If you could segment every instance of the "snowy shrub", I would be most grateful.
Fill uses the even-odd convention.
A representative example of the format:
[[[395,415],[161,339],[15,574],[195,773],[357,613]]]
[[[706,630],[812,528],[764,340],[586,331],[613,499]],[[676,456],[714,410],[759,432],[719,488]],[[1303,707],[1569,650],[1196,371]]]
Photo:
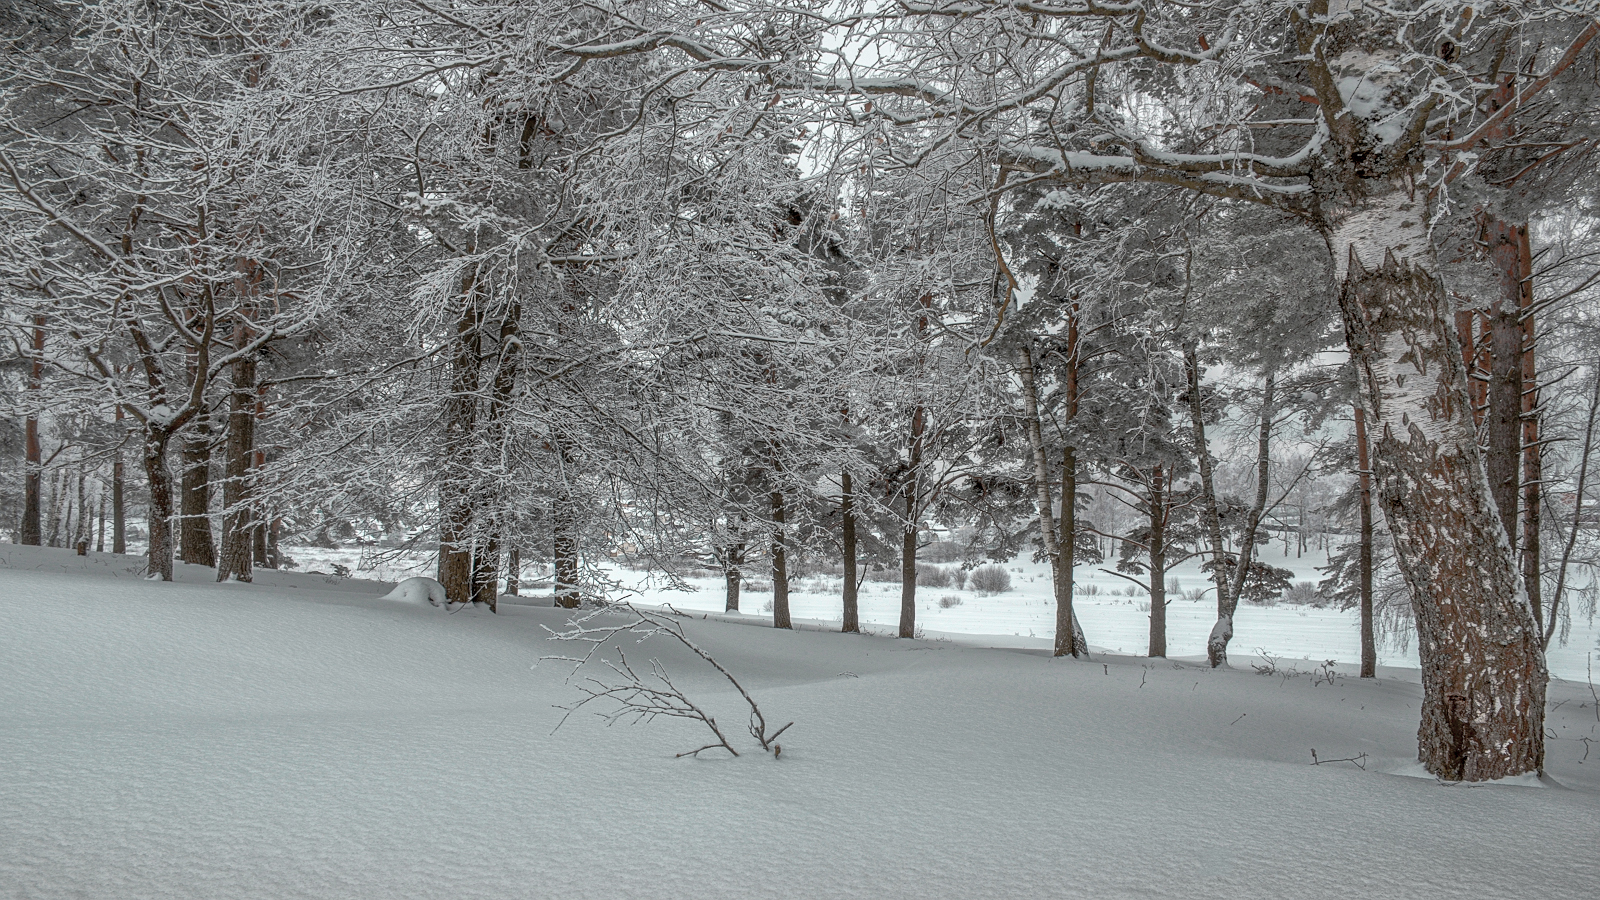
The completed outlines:
[[[872,582],[901,584],[904,578],[901,569],[898,565],[891,566],[874,565],[869,568],[867,580]]]
[[[1012,587],[1010,574],[1004,567],[997,565],[985,565],[972,570],[970,577],[970,586],[972,590],[984,594],[996,594],[1010,591]]]
[[[957,567],[953,567],[948,570],[950,578],[950,582],[949,587],[956,589],[962,589],[967,585],[968,573],[965,569]]]
[[[1291,586],[1282,595],[1281,602],[1288,604],[1305,605],[1316,607],[1322,607],[1328,605],[1329,600],[1318,592],[1316,587],[1312,582],[1302,581]]]
[[[941,609],[948,609],[963,604],[962,598],[956,595],[945,595],[939,599],[938,604]]]
[[[773,589],[773,585],[770,580],[747,578],[742,581],[743,591],[755,593],[771,593]]]
[[[1074,594],[1084,596],[1095,596],[1101,594],[1102,591],[1099,585],[1091,583],[1074,585]]]
[[[764,614],[773,614],[775,607],[774,600],[768,600],[762,607],[761,612]]]
[[[947,570],[939,566],[930,565],[919,567],[916,577],[916,584],[920,587],[943,588],[950,586],[950,576]]]
[[[1166,587],[1167,593],[1172,596],[1179,597],[1183,595],[1183,591],[1180,580],[1175,576],[1169,576]]]

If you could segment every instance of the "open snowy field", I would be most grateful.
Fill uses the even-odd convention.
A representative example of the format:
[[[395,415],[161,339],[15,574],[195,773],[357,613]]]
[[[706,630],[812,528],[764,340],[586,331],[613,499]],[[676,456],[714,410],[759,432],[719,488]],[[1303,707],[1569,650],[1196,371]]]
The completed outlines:
[[[1385,667],[1379,680],[1275,676],[1103,653],[1092,663],[1053,660],[1033,649],[990,649],[986,639],[906,641],[693,618],[685,630],[741,679],[776,725],[794,720],[776,761],[743,733],[740,699],[716,674],[661,638],[631,649],[630,659],[658,656],[679,685],[719,717],[743,755],[673,758],[705,742],[700,724],[678,720],[612,728],[582,712],[551,733],[576,692],[546,635],[567,613],[537,605],[451,612],[378,599],[379,583],[269,572],[255,585],[202,583],[204,572],[184,567],[185,584],[143,582],[129,558],[12,547],[0,551],[0,890],[5,898],[948,897],[1592,897],[1600,876],[1600,745],[1600,716],[1583,680],[1552,682],[1547,782],[1456,787],[1418,776],[1413,761],[1419,691],[1413,670]],[[1310,764],[1313,747],[1323,760],[1364,756],[1364,763]]]

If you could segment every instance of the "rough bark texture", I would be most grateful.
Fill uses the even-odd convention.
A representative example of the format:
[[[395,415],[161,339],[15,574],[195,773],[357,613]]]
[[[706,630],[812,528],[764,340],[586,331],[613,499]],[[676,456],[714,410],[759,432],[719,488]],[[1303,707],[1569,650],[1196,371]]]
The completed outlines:
[[[1057,606],[1056,628],[1053,655],[1057,657],[1070,655],[1075,658],[1088,659],[1090,655],[1086,638],[1073,606],[1076,530],[1077,464],[1075,448],[1068,446],[1063,449],[1060,535],[1065,539],[1060,542],[1060,550],[1052,570],[1053,588]]]
[[[554,606],[575,609],[581,604],[581,591],[579,583],[579,544],[576,511],[574,507],[574,499],[570,491],[563,488],[558,490],[553,501],[554,505],[552,519],[554,578]]]
[[[788,595],[789,591],[787,568],[785,522],[786,517],[784,496],[781,491],[772,491],[770,497],[773,521],[772,543],[773,611],[775,628],[792,629]]]
[[[112,474],[112,515],[113,543],[112,552],[118,554],[126,554],[125,465],[123,461],[121,446],[115,452]],[[116,414],[119,426],[122,418],[122,411],[119,405]]]
[[[179,538],[180,556],[183,562],[194,565],[215,566],[217,561],[210,520],[210,502],[211,430],[208,419],[203,416],[195,419],[191,431],[183,441],[182,450],[183,467],[180,488],[180,529]]]
[[[858,542],[855,516],[853,483],[851,474],[846,470],[841,473],[841,498],[840,503],[842,527],[843,563],[843,618],[842,631],[846,633],[860,633],[857,570]]]
[[[520,591],[520,581],[521,561],[520,548],[514,545],[508,550],[505,591],[509,595],[518,595]]]
[[[1412,592],[1424,689],[1418,756],[1431,773],[1449,780],[1488,780],[1543,768],[1543,709],[1547,674],[1530,607],[1507,533],[1495,504],[1476,439],[1462,362],[1446,293],[1432,270],[1421,205],[1399,192],[1372,200],[1364,215],[1353,215],[1330,235],[1330,245],[1342,266],[1341,306],[1373,434],[1374,466],[1380,499],[1396,545],[1397,560]]]
[[[246,355],[231,363],[229,405],[224,448],[223,523],[221,548],[217,565],[218,581],[232,579],[249,583],[253,578],[252,533],[256,528],[254,507],[252,503],[251,464],[255,440],[256,362]],[[243,346],[247,339],[244,334],[236,334],[235,346]]]
[[[143,459],[149,486],[150,500],[148,520],[147,576],[165,581],[173,580],[174,557],[171,529],[174,511],[173,496],[173,482],[167,458],[167,452],[170,435],[164,431],[146,429]]]
[[[1355,435],[1357,444],[1358,474],[1359,546],[1358,550],[1360,606],[1360,633],[1361,653],[1360,678],[1373,678],[1376,674],[1376,656],[1373,614],[1373,527],[1371,489],[1371,471],[1365,422],[1365,411],[1358,406],[1355,410]]]
[[[1160,464],[1153,467],[1150,479],[1148,502],[1150,532],[1148,550],[1150,562],[1148,585],[1150,600],[1149,657],[1166,657],[1165,534],[1169,508],[1163,468]]]

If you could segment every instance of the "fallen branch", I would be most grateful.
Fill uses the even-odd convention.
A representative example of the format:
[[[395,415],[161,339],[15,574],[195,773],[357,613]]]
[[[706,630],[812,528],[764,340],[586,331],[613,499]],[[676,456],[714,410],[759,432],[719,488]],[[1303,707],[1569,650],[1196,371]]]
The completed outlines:
[[[1366,767],[1367,754],[1363,752],[1352,757],[1331,759],[1319,759],[1316,751],[1313,747],[1310,752],[1312,757],[1312,765],[1330,764],[1340,762],[1351,762],[1364,771]]]

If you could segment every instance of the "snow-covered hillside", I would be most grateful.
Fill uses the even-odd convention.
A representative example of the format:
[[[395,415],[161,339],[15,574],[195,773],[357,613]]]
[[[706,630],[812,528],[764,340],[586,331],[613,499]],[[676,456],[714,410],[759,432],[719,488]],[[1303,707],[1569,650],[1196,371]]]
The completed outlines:
[[[576,693],[543,630],[564,623],[566,611],[533,606],[451,612],[381,600],[382,584],[276,572],[245,584],[144,582],[135,559],[8,547],[0,558],[0,898],[416,898],[1469,897],[1589,898],[1600,881],[1600,745],[1600,722],[1588,684],[1552,682],[1547,782],[1452,787],[1419,775],[1413,762],[1419,690],[1413,670],[1384,668],[1378,681],[1255,672],[1240,659],[1231,671],[1101,652],[1092,663],[1055,660],[1029,648],[987,648],[983,639],[908,641],[692,618],[685,629],[742,680],[772,718],[795,722],[776,761],[743,735],[740,700],[717,675],[659,638],[629,649],[631,658],[659,657],[677,683],[727,724],[744,756],[673,757],[704,742],[695,722],[610,727],[584,713],[551,732]]]

